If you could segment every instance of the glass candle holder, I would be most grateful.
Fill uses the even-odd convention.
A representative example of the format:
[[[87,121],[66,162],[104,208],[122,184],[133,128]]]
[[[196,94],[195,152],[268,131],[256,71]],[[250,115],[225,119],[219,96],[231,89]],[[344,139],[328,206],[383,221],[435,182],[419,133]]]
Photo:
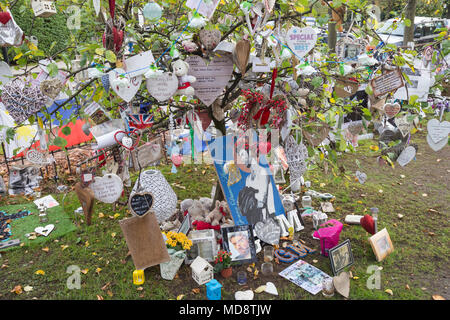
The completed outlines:
[[[273,264],[269,262],[266,262],[261,265],[261,272],[266,275],[269,275],[273,273]]]
[[[309,196],[303,196],[302,199],[302,204],[303,208],[312,207],[312,198]]]
[[[247,282],[247,275],[245,271],[238,271],[237,274],[237,283],[240,285],[245,285]]]
[[[264,249],[264,262],[269,262],[273,261],[274,249],[272,246],[265,246]]]
[[[322,285],[322,294],[326,297],[331,297],[334,295],[335,287],[334,289],[333,279],[331,278],[327,278],[323,280]]]

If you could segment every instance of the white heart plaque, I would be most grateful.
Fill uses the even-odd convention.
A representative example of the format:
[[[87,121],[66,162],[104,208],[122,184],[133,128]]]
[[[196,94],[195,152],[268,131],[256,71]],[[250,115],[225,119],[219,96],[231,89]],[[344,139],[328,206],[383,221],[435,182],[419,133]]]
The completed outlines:
[[[434,142],[429,134],[428,134],[426,139],[428,144],[432,150],[437,151],[441,150],[444,146],[446,146],[448,142],[448,137],[447,139],[443,139],[437,143]]]
[[[350,288],[350,280],[349,273],[347,272],[342,272],[337,276],[333,277],[333,284],[337,292],[339,293],[346,298],[350,297],[349,296]]]
[[[95,199],[105,203],[113,203],[119,199],[122,193],[123,189],[123,183],[120,177],[115,174],[107,174],[102,177],[95,177],[93,183],[91,183],[90,187],[94,194]]]
[[[412,146],[407,146],[402,152],[397,159],[398,164],[403,167],[404,166],[414,159],[416,155],[416,149]]]
[[[317,40],[317,34],[315,30],[310,27],[302,28],[296,27],[292,27],[287,33],[287,43],[289,47],[297,56],[301,58],[307,54],[311,51],[315,45]]]
[[[52,232],[55,226],[53,224],[49,224],[44,227],[37,227],[33,230],[37,233],[42,235],[46,237]]]
[[[134,77],[130,77],[130,75],[126,73],[126,71],[120,68],[117,68],[109,72],[109,80],[112,88],[116,94],[126,102],[130,102],[136,94],[140,87],[142,80],[142,74]],[[122,77],[126,77],[124,78],[129,81],[124,81],[125,85],[118,85],[117,79],[120,79]]]
[[[439,142],[440,142],[445,139],[447,141],[449,133],[450,133],[450,122],[446,121],[440,122],[436,119],[432,119],[428,122],[427,126],[428,134],[433,142],[437,144]]]
[[[281,230],[280,226],[272,219],[271,218],[262,222],[262,221],[257,222],[254,227],[255,235],[264,242],[273,245],[277,245],[279,242]]]
[[[149,93],[156,99],[161,102],[170,99],[174,95],[178,88],[178,79],[176,75],[170,72],[166,73],[159,74],[150,78],[146,82],[146,86]]]
[[[123,137],[121,142],[124,147],[128,149],[130,149],[131,148],[133,144],[133,140],[129,137],[125,136],[126,137]]]
[[[397,126],[403,137],[407,136],[409,134],[412,127],[412,122],[409,122],[407,119],[408,116],[405,115],[405,116],[399,118],[395,118],[395,123]]]
[[[217,55],[207,66],[204,59],[196,55],[194,56],[190,56],[185,60],[189,65],[189,75],[196,77],[196,82],[191,84],[195,91],[195,95],[207,106],[211,105],[220,94],[222,94],[231,77],[233,70],[233,63],[232,59],[229,55],[218,57]]]
[[[251,290],[247,290],[245,291],[237,291],[235,294],[235,299],[238,300],[253,300],[254,296],[254,292]]]
[[[271,282],[267,282],[266,285],[266,287],[264,291],[267,293],[275,295],[278,295],[278,293],[277,289],[273,283]]]

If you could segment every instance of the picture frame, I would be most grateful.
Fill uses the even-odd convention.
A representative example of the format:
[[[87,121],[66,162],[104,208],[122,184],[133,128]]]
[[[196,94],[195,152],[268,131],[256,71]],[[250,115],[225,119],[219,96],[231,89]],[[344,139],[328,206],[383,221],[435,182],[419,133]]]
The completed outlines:
[[[231,252],[231,256],[232,262],[243,263],[241,264],[255,262],[257,261],[256,252],[256,248],[254,240],[253,229],[250,225],[240,225],[242,226],[237,226],[222,228],[221,230],[223,241],[223,246],[226,251]]]
[[[391,240],[388,232],[386,228],[385,228],[378,232],[368,239],[371,246],[378,262],[380,262],[385,259],[387,255],[388,255],[394,251],[394,247]]]
[[[182,223],[177,232],[177,233],[181,233],[180,232],[186,235],[188,234],[191,228],[191,221],[189,213],[187,213]]]
[[[334,276],[338,275],[342,270],[354,264],[354,258],[352,253],[350,239],[348,239],[334,247],[329,250],[329,256],[332,269]]]
[[[353,39],[349,37],[341,39],[337,41],[336,46],[336,50],[337,56],[341,58],[345,63],[358,63],[358,56],[365,52],[365,46],[368,44],[364,40],[360,39]]]

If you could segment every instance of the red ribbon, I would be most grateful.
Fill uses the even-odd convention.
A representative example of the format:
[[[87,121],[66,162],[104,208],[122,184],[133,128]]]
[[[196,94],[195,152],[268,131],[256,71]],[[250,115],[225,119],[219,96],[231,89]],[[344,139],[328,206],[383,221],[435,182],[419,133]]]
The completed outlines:
[[[182,90],[180,89],[185,89],[191,86],[190,82],[187,82],[183,83],[180,87],[179,85],[178,89]]]
[[[272,75],[272,80],[270,92],[270,99],[272,99],[273,94],[275,86],[275,80],[277,77],[277,72],[278,72],[277,68],[274,68]]]
[[[109,0],[109,7],[111,18],[114,18],[115,8],[115,0]]]

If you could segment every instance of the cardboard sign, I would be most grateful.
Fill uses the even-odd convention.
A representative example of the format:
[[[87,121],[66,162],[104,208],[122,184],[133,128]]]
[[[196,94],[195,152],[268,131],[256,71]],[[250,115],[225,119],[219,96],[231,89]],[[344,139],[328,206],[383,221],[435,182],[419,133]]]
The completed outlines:
[[[123,183],[119,176],[112,174],[107,174],[102,177],[95,177],[93,182],[90,187],[94,193],[95,199],[105,203],[113,203],[119,199],[123,191]]]
[[[219,3],[219,0],[204,1],[202,0],[187,0],[185,5],[193,10],[198,10],[196,11],[209,19],[212,17]]]
[[[399,88],[404,86],[404,84],[401,73],[399,69],[389,72],[384,74],[378,77],[371,80],[370,83],[372,87],[373,91],[373,95],[376,97],[382,96],[388,93],[396,90]]]
[[[302,58],[311,51],[315,45],[317,40],[317,34],[315,30],[310,27],[302,28],[296,27],[292,27],[287,33],[287,43],[289,47],[295,54],[298,58]]]
[[[170,258],[154,213],[152,212],[142,217],[134,217],[118,221],[124,235],[127,245],[129,249],[136,269],[139,270],[143,270],[147,268],[170,260]]]
[[[170,72],[168,73],[164,73],[153,76],[146,81],[146,86],[149,93],[156,99],[161,102],[170,99],[174,95],[178,88],[178,79],[176,75]]]
[[[150,49],[149,51],[143,52],[125,60],[124,63],[129,76],[132,77],[136,77],[140,75],[142,75],[148,71],[148,69],[155,61],[151,51]]]
[[[132,195],[131,194],[129,201],[129,206],[132,213],[133,214],[141,217],[145,215],[149,212],[153,205],[153,195],[150,193],[136,193]]]
[[[343,80],[337,80],[335,85],[334,90],[338,96],[339,97],[344,98],[349,97],[355,94],[358,90],[359,84],[356,82],[345,79],[341,79]]]
[[[120,68],[117,68],[109,72],[109,79],[111,87],[117,95],[125,101],[130,102],[136,94],[140,87],[142,80],[142,75],[137,75],[139,76],[132,77],[128,74],[126,74],[126,71]],[[124,76],[124,84],[119,86],[117,80],[122,78]]]
[[[195,90],[195,95],[207,106],[211,105],[219,95],[223,93],[223,91],[231,77],[233,70],[233,62],[230,56],[215,57],[207,66],[205,62],[200,56],[190,56],[185,60],[189,65],[189,75],[196,77],[196,82],[192,83],[192,86]]]

